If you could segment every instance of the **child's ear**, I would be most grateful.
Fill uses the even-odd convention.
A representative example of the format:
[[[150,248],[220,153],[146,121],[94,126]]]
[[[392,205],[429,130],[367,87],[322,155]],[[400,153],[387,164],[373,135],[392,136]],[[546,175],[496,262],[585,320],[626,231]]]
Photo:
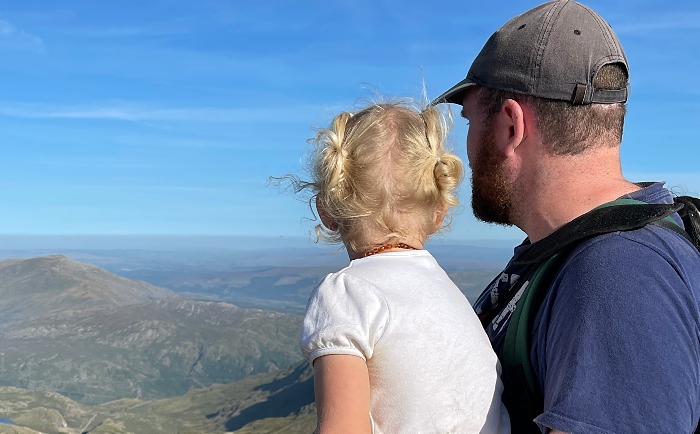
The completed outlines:
[[[443,201],[441,205],[436,209],[434,216],[434,224],[433,233],[440,229],[449,209],[449,205]]]
[[[336,221],[329,216],[325,208],[321,202],[318,196],[316,196],[316,208],[320,219],[323,225],[328,229],[332,231],[338,231],[338,225]]]

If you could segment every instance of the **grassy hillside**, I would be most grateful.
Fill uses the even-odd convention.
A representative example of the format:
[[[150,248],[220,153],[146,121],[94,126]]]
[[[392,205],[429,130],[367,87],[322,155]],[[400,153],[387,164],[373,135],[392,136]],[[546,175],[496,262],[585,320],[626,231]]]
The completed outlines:
[[[0,425],[0,432],[23,432],[3,430],[26,428],[50,434],[77,434],[83,432],[121,434],[154,434],[231,432],[252,434],[274,433],[311,433],[315,426],[315,414],[312,371],[305,362],[287,368],[273,374],[268,373],[250,377],[234,383],[192,390],[181,397],[151,401],[124,399],[97,406],[86,406],[55,393],[33,391],[14,388],[0,388],[0,416],[12,420],[18,426]]]

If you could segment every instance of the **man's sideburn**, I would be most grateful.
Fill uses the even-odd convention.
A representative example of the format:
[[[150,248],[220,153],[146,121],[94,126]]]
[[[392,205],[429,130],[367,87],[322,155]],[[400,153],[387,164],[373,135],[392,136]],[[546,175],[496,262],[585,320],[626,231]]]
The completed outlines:
[[[472,172],[471,180],[472,190],[472,207],[475,217],[483,222],[505,225],[512,225],[511,217],[512,203],[512,189],[503,167],[503,160],[497,153],[492,119],[491,115],[484,123],[484,128],[480,138],[475,159],[470,164]]]

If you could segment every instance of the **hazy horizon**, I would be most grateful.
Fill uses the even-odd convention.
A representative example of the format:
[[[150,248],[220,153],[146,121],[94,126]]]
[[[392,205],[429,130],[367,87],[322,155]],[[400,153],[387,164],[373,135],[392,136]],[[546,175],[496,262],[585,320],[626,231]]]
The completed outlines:
[[[95,250],[155,250],[178,251],[213,250],[246,250],[297,249],[342,250],[341,246],[322,242],[314,243],[311,237],[291,236],[183,235],[157,235],[149,234],[115,235],[98,234],[90,235],[68,235],[34,234],[17,235],[13,234],[0,234],[0,250],[74,249]],[[433,246],[447,245],[500,248],[513,247],[521,242],[524,237],[509,239],[469,239],[438,235],[429,240],[425,247],[429,249]]]

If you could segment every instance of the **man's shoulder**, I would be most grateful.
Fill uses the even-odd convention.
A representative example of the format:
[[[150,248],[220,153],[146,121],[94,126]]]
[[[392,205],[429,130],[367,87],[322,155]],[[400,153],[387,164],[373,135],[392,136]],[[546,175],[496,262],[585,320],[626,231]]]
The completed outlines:
[[[644,260],[656,262],[667,262],[672,265],[687,267],[700,274],[700,253],[689,241],[670,229],[655,225],[648,225],[642,228],[626,231],[620,231],[596,236],[583,241],[573,249],[563,267],[573,261],[584,263],[597,263],[602,266],[601,261],[608,261],[605,268],[610,269],[619,268],[631,261],[638,264]],[[647,264],[650,268],[653,264]]]
[[[569,261],[577,261],[585,264],[592,263],[597,263],[603,260],[608,261],[606,269],[612,271],[624,269],[630,260],[638,263],[643,260],[650,261],[649,268],[660,262],[667,262],[674,267],[686,267],[696,274],[700,274],[700,253],[685,237],[671,229],[654,224],[648,224],[641,228],[632,230],[613,232],[592,237],[578,243],[573,249],[568,257]],[[674,198],[671,192],[663,186],[661,182],[637,184],[642,188],[627,196],[629,198],[652,205],[665,204],[674,204]],[[678,225],[682,225],[679,215],[675,213],[670,216]]]
[[[591,297],[602,297],[606,299],[622,302],[638,296],[640,290],[651,287],[661,289],[666,296],[673,294],[689,297],[697,302],[700,298],[700,252],[679,234],[662,227],[649,225],[641,229],[604,234],[584,241],[574,248],[562,264],[555,277],[550,290],[564,299],[575,298],[583,302],[592,302]],[[586,297],[580,298],[581,293],[586,293]]]
[[[533,324],[531,359],[545,397],[545,411],[539,422],[546,423],[559,414],[571,420],[585,421],[592,408],[611,431],[618,417],[628,418],[627,409],[644,407],[654,401],[654,410],[634,420],[637,425],[628,424],[629,429],[649,433],[646,427],[669,423],[680,417],[682,405],[687,396],[697,397],[697,382],[679,381],[678,378],[693,378],[697,365],[689,362],[698,352],[698,332],[700,325],[700,257],[694,247],[675,233],[660,227],[646,227],[638,230],[605,234],[580,243],[559,270]],[[606,399],[623,390],[627,406],[620,407]],[[669,399],[661,405],[652,398],[664,393]]]
[[[596,414],[595,425],[619,432],[658,432],[663,430],[649,427],[672,426],[697,416],[686,413],[688,396],[697,397],[698,383],[692,379],[698,364],[688,362],[697,355],[700,324],[700,252],[680,234],[668,228],[650,224],[639,229],[606,233],[580,241],[570,250],[556,272],[534,320],[530,356],[545,397],[544,414],[537,419],[539,423],[565,430],[567,421],[586,422],[591,414]],[[626,405],[618,406],[607,398],[624,391]],[[645,407],[651,404],[649,411],[642,415],[626,413],[629,409]],[[665,396],[664,400],[654,401],[657,396]]]

